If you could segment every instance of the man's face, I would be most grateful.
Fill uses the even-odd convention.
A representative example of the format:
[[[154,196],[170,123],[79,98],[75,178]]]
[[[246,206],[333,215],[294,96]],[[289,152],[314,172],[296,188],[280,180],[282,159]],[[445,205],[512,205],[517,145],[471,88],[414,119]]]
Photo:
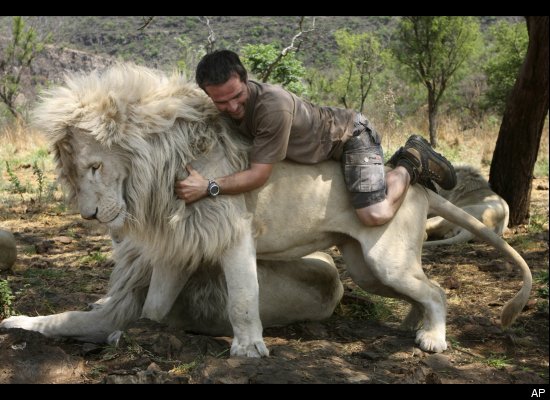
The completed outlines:
[[[218,110],[226,114],[233,119],[240,120],[244,117],[246,100],[247,102],[249,95],[246,83],[241,81],[238,75],[233,75],[229,80],[222,84],[216,85],[209,85],[205,86],[205,91],[210,98],[211,98]]]

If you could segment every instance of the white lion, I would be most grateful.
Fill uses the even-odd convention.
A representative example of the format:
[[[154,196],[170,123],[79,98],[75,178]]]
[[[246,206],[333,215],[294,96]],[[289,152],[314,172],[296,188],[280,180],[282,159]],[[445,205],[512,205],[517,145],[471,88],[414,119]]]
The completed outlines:
[[[475,217],[496,233],[502,236],[508,224],[509,218],[509,207],[505,200],[490,189],[488,182],[474,166],[460,164],[455,166],[457,178],[457,185],[451,190],[440,189],[440,195],[458,207]],[[426,231],[429,241],[425,242],[424,247],[467,242],[474,239],[475,235],[465,229],[450,222],[439,216],[428,218],[426,225]]]
[[[241,146],[208,98],[195,86],[177,74],[167,77],[158,71],[131,65],[118,65],[100,73],[68,77],[65,85],[49,91],[35,113],[36,122],[50,138],[57,161],[59,176],[68,185],[84,218],[95,218],[108,226],[121,241],[114,247],[113,258],[116,264],[108,294],[102,306],[86,312],[74,311],[39,317],[15,316],[2,322],[1,327],[34,330],[49,336],[67,336],[100,341],[141,316],[158,321],[166,319],[191,276],[208,265],[220,265],[227,285],[227,314],[234,335],[230,355],[256,357],[269,355],[262,336],[256,258],[266,260],[290,260],[336,244],[341,249],[349,274],[360,287],[375,294],[404,299],[413,305],[405,323],[418,329],[415,340],[423,350],[438,352],[446,350],[445,330],[446,304],[444,291],[425,276],[421,266],[421,255],[426,215],[432,212],[473,231],[500,250],[521,269],[523,287],[503,308],[501,324],[509,326],[527,303],[532,281],[529,268],[520,255],[483,224],[435,194],[417,185],[410,188],[403,204],[393,220],[384,226],[367,228],[359,222],[351,205],[339,164],[333,160],[314,165],[300,165],[289,161],[276,164],[268,184],[248,194],[218,196],[187,205],[175,197],[173,186],[175,178],[184,176],[184,166],[189,163],[204,176],[224,176],[246,167],[246,148]],[[280,315],[293,310],[292,301],[270,305]],[[290,300],[301,294],[293,293]],[[188,311],[194,313],[194,304]]]

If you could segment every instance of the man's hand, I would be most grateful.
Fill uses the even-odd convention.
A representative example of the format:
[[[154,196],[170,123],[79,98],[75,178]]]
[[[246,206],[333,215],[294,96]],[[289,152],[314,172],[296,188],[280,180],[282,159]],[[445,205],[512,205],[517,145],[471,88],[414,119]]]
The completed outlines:
[[[176,181],[174,186],[177,197],[183,200],[188,204],[194,202],[203,198],[207,196],[208,180],[201,176],[197,171],[193,169],[191,165],[187,165],[186,168],[189,174],[187,178],[183,180]]]

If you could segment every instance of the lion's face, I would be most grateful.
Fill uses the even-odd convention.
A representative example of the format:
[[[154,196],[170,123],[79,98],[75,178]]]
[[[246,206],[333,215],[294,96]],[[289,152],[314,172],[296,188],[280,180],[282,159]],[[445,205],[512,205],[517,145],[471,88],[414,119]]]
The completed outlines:
[[[85,219],[96,219],[101,223],[106,224],[113,232],[123,227],[127,207],[124,198],[124,184],[128,174],[128,168],[124,165],[123,158],[113,149],[102,146],[92,138],[81,131],[73,129],[73,135],[71,139],[72,154],[70,157],[73,170],[68,180],[73,185],[80,214]]]

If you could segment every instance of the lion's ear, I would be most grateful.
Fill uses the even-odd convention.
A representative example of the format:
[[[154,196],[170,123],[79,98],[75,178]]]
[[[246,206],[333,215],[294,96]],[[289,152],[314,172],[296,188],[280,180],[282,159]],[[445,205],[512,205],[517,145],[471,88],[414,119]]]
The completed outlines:
[[[115,142],[117,142],[121,135],[124,131],[124,127],[126,123],[126,111],[125,102],[118,101],[117,97],[113,92],[109,92],[108,94],[101,103],[100,108],[101,108],[100,113],[102,116],[104,128],[103,133],[98,139],[109,145]]]
[[[117,115],[119,114],[119,105],[115,96],[112,92],[109,92],[108,94],[102,103],[102,110],[104,114],[106,120],[110,119],[115,120],[117,119]]]

